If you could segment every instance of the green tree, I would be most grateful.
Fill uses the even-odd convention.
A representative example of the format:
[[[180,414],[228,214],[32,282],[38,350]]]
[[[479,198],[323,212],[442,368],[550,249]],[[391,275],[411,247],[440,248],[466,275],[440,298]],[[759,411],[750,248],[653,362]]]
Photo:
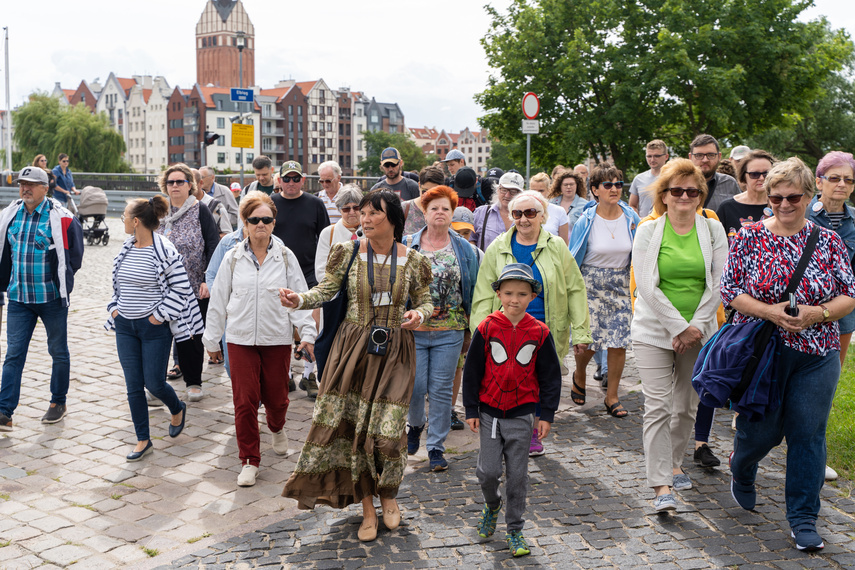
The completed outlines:
[[[54,163],[59,153],[67,153],[71,164],[75,171],[106,173],[132,171],[123,156],[126,149],[121,134],[111,128],[105,114],[93,115],[85,105],[64,106],[56,99],[43,92],[36,92],[30,96],[29,101],[12,112],[15,127],[14,140],[21,154],[16,169],[28,165],[37,154],[46,154],[50,165]]]
[[[514,152],[519,150],[515,148],[521,145],[520,141],[515,141],[508,145],[504,144],[503,142],[494,140],[492,143],[490,157],[487,161],[487,169],[499,168],[505,171],[515,168],[519,169],[514,159]],[[524,162],[524,147],[522,150]]]
[[[364,136],[367,156],[356,166],[362,176],[379,176],[383,174],[380,168],[380,155],[385,148],[394,147],[398,149],[404,162],[404,168],[408,171],[419,171],[428,164],[432,163],[436,157],[429,161],[421,149],[405,133],[390,133],[383,131],[365,131]]]
[[[476,99],[488,112],[479,122],[511,148],[515,162],[524,162],[524,137],[520,132],[522,94],[534,90],[541,100],[541,135],[532,137],[532,163],[548,168],[557,163],[574,163],[589,155],[599,161],[610,157],[624,172],[644,167],[643,144],[654,138],[661,138],[682,152],[694,136],[704,131],[722,139],[741,138],[785,123],[787,114],[807,111],[822,85],[854,49],[844,31],[832,31],[826,21],[799,22],[796,17],[811,3],[806,0],[764,0],[760,3],[738,0],[711,3],[700,0],[602,0],[586,3],[557,0],[514,0],[506,15],[487,7],[492,20],[491,31],[481,40],[489,63],[497,72]]]

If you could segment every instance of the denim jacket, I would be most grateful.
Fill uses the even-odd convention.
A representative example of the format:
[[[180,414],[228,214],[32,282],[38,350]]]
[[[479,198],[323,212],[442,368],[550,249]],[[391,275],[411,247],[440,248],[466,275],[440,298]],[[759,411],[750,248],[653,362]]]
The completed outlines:
[[[461,275],[461,284],[464,310],[467,315],[471,314],[473,294],[479,267],[478,259],[472,246],[457,233],[449,229],[449,233],[453,251],[460,267]],[[420,240],[422,233],[427,230],[426,226],[414,234],[404,237],[403,243],[416,251],[420,251]]]
[[[597,211],[598,201],[592,200],[585,205],[581,215],[574,225],[569,240],[569,248],[579,267],[581,267],[586,254],[589,235]],[[622,200],[617,203],[625,214],[627,221],[628,229],[632,239],[634,240],[637,227],[640,221],[638,214]]]
[[[844,216],[839,227],[835,231],[844,241],[850,261],[855,260],[855,209],[844,202]],[[815,204],[819,203],[819,196],[815,196],[811,201],[806,211],[806,218],[824,228],[831,229],[831,222],[824,207],[818,211],[814,211]]]

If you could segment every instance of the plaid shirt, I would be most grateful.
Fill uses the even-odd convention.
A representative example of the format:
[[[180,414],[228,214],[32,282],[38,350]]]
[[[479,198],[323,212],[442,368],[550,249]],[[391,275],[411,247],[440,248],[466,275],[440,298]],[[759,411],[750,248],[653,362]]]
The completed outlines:
[[[59,291],[53,279],[48,254],[50,245],[53,242],[49,216],[50,208],[49,200],[45,198],[31,215],[23,204],[8,228],[7,238],[11,246],[12,262],[12,274],[8,291],[9,299],[22,303],[33,304],[47,303],[60,297]]]

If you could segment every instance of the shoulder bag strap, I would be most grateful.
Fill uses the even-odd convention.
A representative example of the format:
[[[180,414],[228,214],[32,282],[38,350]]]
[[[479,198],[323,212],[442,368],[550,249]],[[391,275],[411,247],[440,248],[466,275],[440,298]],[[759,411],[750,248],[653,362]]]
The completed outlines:
[[[489,206],[484,211],[482,218],[481,228],[480,233],[480,246],[479,248],[483,253],[484,249],[485,235],[486,231],[487,219],[489,212]]]
[[[815,224],[810,234],[798,264],[794,272],[789,281],[788,286],[784,294],[784,298],[779,301],[786,301],[790,293],[795,293],[802,279],[805,270],[812,256],[818,241],[820,231],[819,226]]]

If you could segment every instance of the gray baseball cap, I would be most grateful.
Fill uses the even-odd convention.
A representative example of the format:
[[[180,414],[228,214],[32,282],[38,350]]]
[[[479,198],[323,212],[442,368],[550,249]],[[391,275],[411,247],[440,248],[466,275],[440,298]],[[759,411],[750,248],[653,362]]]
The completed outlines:
[[[446,162],[454,160],[465,160],[465,156],[461,151],[457,149],[453,149],[448,153],[446,157],[442,162]]]
[[[20,171],[18,178],[18,182],[33,182],[46,186],[50,185],[47,174],[43,168],[31,166],[27,166]]]
[[[539,294],[542,288],[541,283],[537,280],[534,277],[532,268],[527,264],[521,263],[512,263],[506,265],[496,281],[491,284],[493,290],[497,291],[503,281],[512,280],[518,280],[526,282],[530,284],[535,294]]]

